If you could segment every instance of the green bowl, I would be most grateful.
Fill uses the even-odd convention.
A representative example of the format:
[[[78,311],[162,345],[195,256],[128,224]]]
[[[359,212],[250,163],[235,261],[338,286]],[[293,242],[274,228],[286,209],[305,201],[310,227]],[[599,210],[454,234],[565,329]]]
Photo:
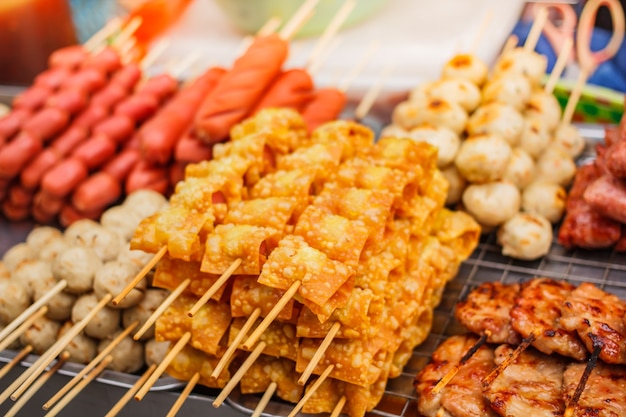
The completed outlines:
[[[305,0],[214,0],[238,30],[248,34],[254,34],[271,18],[277,16],[281,18],[284,25]],[[295,37],[308,37],[320,35],[346,0],[319,0],[312,16],[297,33]],[[345,21],[342,27],[348,27],[364,20],[379,11],[388,2],[384,0],[357,0],[355,7]]]
[[[600,124],[619,124],[624,112],[624,93],[603,87],[588,84],[584,87],[579,101],[575,109],[573,117],[573,122],[578,122]],[[575,82],[567,80],[561,80],[556,85],[554,91],[555,96],[564,110]]]

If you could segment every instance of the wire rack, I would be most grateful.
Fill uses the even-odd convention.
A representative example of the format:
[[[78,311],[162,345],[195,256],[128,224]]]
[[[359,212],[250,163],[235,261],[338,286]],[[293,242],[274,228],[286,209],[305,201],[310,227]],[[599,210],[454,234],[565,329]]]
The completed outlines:
[[[435,309],[432,329],[427,339],[415,349],[399,378],[389,379],[384,397],[370,415],[388,417],[417,417],[417,398],[414,391],[413,382],[415,375],[429,362],[431,355],[439,344],[449,336],[467,332],[456,320],[453,314],[456,303],[465,298],[468,293],[482,283],[498,281],[504,283],[523,282],[536,277],[545,277],[567,281],[575,285],[585,282],[589,282],[626,300],[626,253],[618,253],[610,250],[602,251],[573,250],[568,251],[554,241],[551,247],[549,254],[536,261],[526,261],[516,260],[501,254],[501,247],[497,245],[495,233],[483,235],[477,248],[469,259],[462,264],[456,277],[447,284],[439,306]],[[243,412],[251,414],[261,398],[254,395],[243,395],[236,391],[229,398],[230,405]],[[267,406],[264,414],[274,416],[287,416],[294,405],[274,401]],[[554,227],[555,237],[559,227]]]

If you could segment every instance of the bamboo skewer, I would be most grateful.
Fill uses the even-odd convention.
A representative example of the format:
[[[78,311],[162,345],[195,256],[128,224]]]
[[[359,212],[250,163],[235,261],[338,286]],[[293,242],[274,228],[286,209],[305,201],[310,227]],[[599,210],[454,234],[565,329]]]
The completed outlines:
[[[157,58],[169,47],[170,43],[169,39],[164,39],[153,46],[143,58],[140,63],[140,66],[144,72],[152,65],[153,65]]]
[[[516,47],[519,40],[517,36],[513,34],[511,34],[507,39],[502,49],[500,55],[504,55],[515,48]]]
[[[583,391],[586,385],[588,379],[592,371],[596,364],[603,345],[601,342],[594,340],[594,349],[588,361],[584,371],[573,395],[570,401],[567,405],[564,413],[564,417],[572,417],[573,413]]]
[[[462,357],[459,362],[444,375],[431,390],[431,395],[435,395],[449,383],[452,379],[457,374],[459,370],[486,342],[491,333],[489,330],[486,330],[479,339]]]
[[[37,311],[33,314],[20,325],[5,338],[0,342],[0,351],[4,350],[16,340],[38,319],[46,314],[48,310],[48,306],[43,306]]]
[[[234,261],[211,286],[202,296],[191,308],[188,313],[188,317],[193,317],[210,299],[230,278],[234,272],[239,266],[242,262],[241,258]]]
[[[136,401],[141,401],[151,388],[160,376],[164,373],[166,369],[175,357],[184,347],[191,338],[191,332],[186,332],[176,343],[167,354],[163,360],[140,389],[135,396]]]
[[[0,333],[0,341],[4,340],[5,337],[14,330],[28,318],[33,315],[35,311],[46,305],[51,298],[61,292],[67,285],[67,281],[61,280],[41,297],[8,324]]]
[[[532,331],[529,336],[523,339],[522,341],[509,357],[505,359],[502,363],[488,374],[482,381],[483,387],[488,386],[508,367],[511,363],[514,363],[522,352],[532,344],[536,338],[536,333]]]
[[[266,342],[260,342],[250,354],[237,371],[232,377],[216,398],[212,404],[216,408],[220,406],[226,398],[239,382],[243,376],[260,355],[266,346]]]
[[[197,50],[190,54],[185,57],[180,63],[180,64],[170,71],[170,73],[173,77],[177,79],[182,77],[185,71],[191,67],[201,56],[200,52]]]
[[[32,345],[26,345],[18,354],[7,363],[0,369],[0,379],[2,378],[12,369],[33,350]]]
[[[178,285],[149,317],[142,326],[133,337],[134,340],[139,340],[143,335],[156,321],[164,312],[175,300],[190,284],[191,280],[187,278]]]
[[[475,36],[469,49],[469,53],[475,53],[483,38],[487,28],[493,17],[493,10],[488,10],[482,20],[476,35]]]
[[[308,19],[313,12],[319,0],[307,0],[300,6],[296,12],[279,32],[279,36],[283,39],[290,39]]]
[[[334,368],[334,365],[330,364],[324,371],[305,393],[301,399],[292,410],[288,416],[289,417],[295,417],[302,408],[306,403],[319,388],[321,385],[328,377]]]
[[[548,17],[548,8],[544,6],[539,8],[526,40],[524,44],[524,50],[529,52],[534,51]]]
[[[107,356],[125,338],[139,324],[136,320],[118,335],[88,364],[79,372],[64,386],[52,397],[41,407],[45,410],[50,408],[81,380],[84,376]]]
[[[269,385],[259,402],[252,413],[251,417],[260,417],[263,411],[271,399],[276,390],[278,385],[274,380]]]
[[[200,375],[197,371],[188,382],[183,390],[178,397],[166,416],[167,417],[174,417],[178,412],[193,389],[199,380]]]
[[[571,55],[573,43],[573,38],[565,38],[563,46],[557,58],[556,62],[550,75],[544,87],[544,91],[549,94],[552,94],[556,85],[562,74],[568,62]]]
[[[261,314],[261,308],[256,308],[250,315],[232,342],[228,347],[224,354],[220,359],[213,371],[210,377],[214,379],[217,379],[225,367],[229,364],[232,357],[234,353],[248,333],[253,325]]]
[[[277,16],[273,16],[257,31],[256,36],[262,37],[267,36],[275,32],[283,21]],[[242,41],[238,49],[237,57],[238,56],[242,55],[248,48],[254,40],[255,36],[246,36]]]
[[[157,366],[156,364],[152,364],[144,373],[135,383],[118,401],[104,417],[115,417],[131,399],[139,389],[142,385],[143,386],[152,373],[153,373]]]
[[[335,322],[325,337],[311,360],[308,364],[300,377],[297,382],[301,385],[305,384],[311,375],[338,332],[341,326],[340,322]]]
[[[128,23],[115,38],[112,43],[112,46],[119,48],[130,40],[135,32],[141,25],[143,21],[141,17],[135,17],[128,22]]]
[[[330,415],[330,417],[339,417],[347,400],[347,396],[343,395],[335,406]]]
[[[88,51],[92,52],[104,42],[105,42],[107,38],[120,29],[122,25],[121,18],[115,17],[110,20],[97,32],[82,45]]]
[[[393,68],[389,65],[382,70],[378,80],[366,93],[359,103],[355,111],[355,116],[356,120],[360,120],[364,118],[368,113],[378,97],[383,88],[384,82],[389,75],[392,69]]]
[[[106,294],[92,310],[81,320],[73,326],[59,339],[29,368],[8,388],[3,393],[1,396],[4,400],[5,392],[13,393],[11,399],[16,400],[34,381],[52,361],[55,357],[61,353],[65,347],[77,334],[81,332],[97,313],[105,307],[112,297],[110,294]]]
[[[278,315],[285,305],[290,301],[301,286],[301,281],[294,281],[288,290],[283,295],[264,319],[244,343],[243,345],[244,349],[251,349],[262,334]]]
[[[337,12],[333,17],[315,44],[313,49],[304,67],[311,67],[318,58],[320,54],[327,46],[331,40],[337,33],[356,5],[356,0],[345,0]]]
[[[351,70],[346,77],[343,83],[339,84],[339,91],[346,92],[356,77],[363,69],[367,64],[378,49],[380,45],[379,41],[375,41],[370,43],[363,56],[358,62]]]
[[[128,294],[145,276],[167,252],[167,246],[163,246],[152,258],[141,270],[133,279],[112,301],[112,305],[118,305]]]
[[[59,401],[44,417],[53,417],[63,410],[64,407],[73,399],[91,382],[108,366],[113,359],[114,358],[110,355],[104,358],[92,371],[75,386],[71,390],[68,394]]]
[[[43,385],[61,368],[70,356],[68,352],[64,351],[59,357],[57,361],[51,368],[32,384],[28,390],[23,394],[7,412],[4,417],[14,417],[22,408]]]

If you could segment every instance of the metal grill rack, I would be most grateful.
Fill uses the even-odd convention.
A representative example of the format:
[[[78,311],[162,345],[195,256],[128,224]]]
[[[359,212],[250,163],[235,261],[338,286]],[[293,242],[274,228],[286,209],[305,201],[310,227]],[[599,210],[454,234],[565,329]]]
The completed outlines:
[[[503,283],[522,282],[537,277],[546,277],[562,280],[566,280],[575,285],[585,282],[590,282],[626,300],[626,253],[617,253],[613,251],[594,251],[580,250],[568,251],[554,241],[549,254],[536,261],[523,261],[510,258],[501,254],[501,247],[497,245],[495,232],[482,237],[479,245],[470,258],[462,264],[456,277],[447,284],[440,304],[435,310],[432,328],[428,338],[416,349],[399,377],[389,380],[384,397],[378,405],[370,414],[374,416],[391,417],[417,417],[417,399],[413,387],[413,378],[429,361],[432,353],[441,342],[450,336],[467,332],[453,317],[454,307],[458,301],[465,298],[470,291],[482,283],[498,281]],[[230,405],[248,414],[252,413],[260,398],[253,395],[243,395],[236,391],[227,399]],[[294,405],[274,401],[267,406],[264,414],[275,416],[287,416]],[[559,228],[555,228],[555,237]]]

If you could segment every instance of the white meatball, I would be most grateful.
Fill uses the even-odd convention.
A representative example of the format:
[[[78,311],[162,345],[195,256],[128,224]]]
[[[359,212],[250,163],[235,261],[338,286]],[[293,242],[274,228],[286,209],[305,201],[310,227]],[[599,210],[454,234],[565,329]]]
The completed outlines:
[[[0,281],[0,323],[7,324],[13,320],[31,305],[31,299],[25,285],[15,281]]]
[[[468,112],[471,112],[477,108],[481,101],[481,94],[480,90],[475,84],[468,80],[459,78],[445,78],[431,84],[428,93],[430,97],[444,100],[449,102],[453,102],[458,104]]]
[[[99,339],[103,339],[109,336],[116,331],[119,330],[121,314],[120,310],[105,307],[94,316],[87,325],[84,330],[85,334],[93,338]],[[76,323],[81,320],[91,312],[98,305],[98,299],[95,294],[89,293],[81,296],[77,299],[72,309],[71,320]]]
[[[75,222],[66,229],[65,234],[65,238],[68,244],[85,247],[93,249],[97,256],[105,262],[116,258],[122,246],[125,242],[124,238],[111,230],[104,227],[98,223],[88,219],[82,219]]]
[[[481,106],[469,117],[466,128],[468,135],[474,135],[482,133],[493,133],[501,135],[511,146],[516,146],[519,141],[524,125],[524,117],[514,108],[506,104],[496,102],[492,102]]]
[[[541,82],[546,72],[547,66],[547,58],[543,55],[539,54],[534,51],[527,51],[522,47],[518,47],[503,54],[494,65],[493,74],[495,76],[506,73],[511,73],[521,74],[528,78],[533,86],[538,86]]]
[[[89,363],[93,359],[94,359],[97,353],[97,342],[83,333],[79,333],[65,346],[64,350],[68,351],[72,362],[85,364]],[[59,332],[58,336],[61,337],[73,327],[74,323],[70,322],[66,322],[62,326]]]
[[[123,327],[126,328],[136,321],[137,321],[141,327],[147,320],[162,303],[168,295],[168,292],[164,290],[154,288],[150,288],[146,292],[144,297],[138,304],[123,311],[122,318]],[[145,340],[154,337],[154,326],[153,326],[141,336],[141,340]]]
[[[549,132],[553,130],[560,124],[561,117],[561,107],[556,97],[552,94],[546,92],[542,89],[535,89],[532,93],[528,101],[526,110],[524,112],[526,116],[541,119],[544,123]]]
[[[449,184],[449,188],[445,204],[449,206],[456,204],[461,201],[462,194],[467,186],[467,182],[464,177],[460,174],[454,163],[441,171],[444,176]]]
[[[426,124],[416,127],[409,132],[410,138],[418,142],[425,142],[435,146],[438,150],[438,154],[437,167],[442,168],[447,166],[454,161],[461,143],[459,136],[454,132],[446,127],[436,126]]]
[[[455,164],[462,176],[470,182],[475,183],[484,183],[498,180],[502,178],[507,168],[512,150],[508,143],[500,136],[496,134],[478,134],[469,137],[461,144],[455,160]]]
[[[0,261],[0,280],[7,280],[11,279],[11,272],[5,265],[3,261]]]
[[[69,248],[55,259],[52,264],[52,272],[57,280],[63,280],[67,281],[66,292],[79,294],[92,290],[95,273],[101,268],[103,264],[99,257],[96,255],[95,251],[88,247],[76,246]]]
[[[531,156],[524,150],[520,148],[514,148],[512,151],[510,160],[503,177],[504,180],[512,183],[517,186],[520,190],[525,188],[533,180],[535,171],[535,163]]]
[[[58,229],[53,227],[47,226],[39,226],[34,228],[29,233],[26,238],[26,242],[34,251],[38,253],[42,250],[53,240],[63,237],[63,233]]]
[[[536,178],[541,181],[554,183],[559,185],[566,186],[570,184],[576,172],[576,166],[572,158],[567,151],[558,145],[552,144],[546,148],[537,161],[536,169]]]
[[[117,261],[109,261],[102,266],[96,273],[93,285],[94,291],[99,299],[103,298],[106,294],[110,294],[114,297],[121,293],[124,288],[130,284],[140,269],[131,264]],[[144,295],[147,285],[145,277],[129,293],[118,305],[114,306],[110,304],[111,307],[123,309],[133,306],[140,302]]]
[[[381,138],[385,137],[389,137],[400,138],[409,137],[409,131],[397,125],[392,124],[383,128],[380,134]]]
[[[413,102],[426,101],[430,96],[430,90],[432,86],[437,82],[435,81],[431,81],[429,82],[425,82],[420,84],[411,90],[409,94],[408,100]]]
[[[153,338],[149,340],[145,343],[145,362],[148,367],[154,364],[159,365],[157,364],[161,363],[167,354],[170,345],[170,341],[158,341]]]
[[[61,327],[60,323],[44,316],[36,319],[32,325],[20,336],[20,343],[23,345],[31,345],[35,354],[41,355],[46,351],[56,342],[59,331]]]
[[[118,261],[125,263],[130,263],[134,265],[140,269],[144,267],[155,255],[141,250],[130,250],[130,244],[126,243],[124,247],[121,250],[117,258]]]
[[[545,218],[537,214],[523,213],[518,213],[502,225],[497,232],[497,238],[498,242],[502,247],[502,254],[518,259],[527,260],[534,260],[548,253],[553,239],[553,234],[550,222]]]
[[[141,220],[154,214],[164,208],[168,203],[167,199],[161,194],[155,191],[147,189],[142,189],[130,193],[125,199],[123,203],[124,206],[129,208],[138,215]]]
[[[566,204],[567,196],[566,190],[561,186],[557,184],[548,183],[540,182],[534,182],[524,189],[522,193],[522,210],[529,213],[536,214],[546,218],[552,223],[558,222],[563,216]]]
[[[22,284],[28,290],[29,297],[33,296],[35,290],[38,286],[45,285],[44,282],[50,280],[54,281],[55,279],[52,272],[51,263],[39,260],[27,260],[20,263],[13,273],[12,278],[13,280]]]
[[[39,253],[39,259],[44,261],[51,262],[58,257],[58,255],[64,252],[70,247],[64,238],[64,237],[52,239]]]
[[[48,300],[47,304],[48,308],[47,317],[54,320],[63,321],[70,319],[72,308],[76,299],[76,296],[63,291],[61,291]],[[48,294],[57,283],[56,279],[52,279],[41,283],[34,289],[33,300],[36,301]]]
[[[519,211],[521,203],[520,191],[515,185],[505,182],[493,182],[485,184],[473,184],[468,186],[464,192],[462,198],[463,204],[465,208],[481,225],[490,226],[498,226],[514,216]]]
[[[545,148],[549,145],[551,140],[550,133],[543,119],[541,119],[534,117],[527,117],[524,121],[523,129],[518,146],[526,151],[533,159],[537,159],[541,154]]]
[[[516,110],[521,111],[525,108],[531,95],[532,88],[529,80],[521,74],[507,73],[489,80],[483,88],[482,93],[483,103],[495,102],[499,102],[507,104],[515,108]]]
[[[475,55],[469,54],[458,54],[445,63],[442,70],[442,78],[458,78],[465,79],[479,86],[483,84],[487,77],[489,70],[487,64]]]
[[[22,346],[22,345],[20,341],[18,337],[17,339],[10,343],[6,348],[6,349],[13,350],[19,350]],[[3,330],[7,327],[5,325],[1,324],[0,325],[0,331],[5,331]]]
[[[114,232],[121,236],[127,241],[131,239],[141,220],[140,214],[128,207],[123,205],[114,206],[106,210],[101,217],[101,223],[105,228]]]
[[[555,131],[553,139],[553,143],[562,147],[573,158],[577,158],[583,151],[585,147],[585,140],[576,127],[570,124],[560,124]]]
[[[38,255],[31,246],[26,243],[18,243],[6,251],[2,259],[4,265],[10,272],[14,271],[21,262],[25,260],[32,260],[37,259]]]
[[[144,348],[143,343],[135,341],[129,336],[125,336],[120,342],[111,352],[110,354],[113,358],[112,362],[108,365],[108,368],[114,371],[128,373],[133,373],[139,371],[144,365]],[[101,340],[98,346],[98,352],[102,352],[119,333],[119,332],[111,335],[111,339],[105,339]]]
[[[405,129],[409,130],[423,124],[428,124],[446,127],[459,134],[464,130],[468,117],[466,111],[458,104],[439,99],[430,98],[425,101],[415,102],[406,101],[397,105],[393,112],[392,117],[393,123]]]

